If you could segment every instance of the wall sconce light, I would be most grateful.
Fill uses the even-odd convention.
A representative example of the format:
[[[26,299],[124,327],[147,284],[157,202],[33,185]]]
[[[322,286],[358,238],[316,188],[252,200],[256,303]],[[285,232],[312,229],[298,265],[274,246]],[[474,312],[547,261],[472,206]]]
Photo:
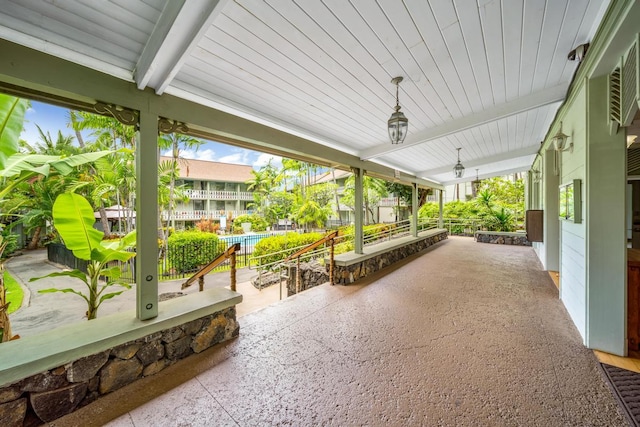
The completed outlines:
[[[459,155],[461,148],[457,148],[458,155],[457,156],[457,163],[454,167],[453,170],[456,178],[462,178],[464,174],[465,170],[464,166],[461,164],[460,159],[460,155]]]
[[[478,173],[479,169],[476,169],[476,179],[473,181],[471,183],[475,193],[477,193],[479,189],[482,182],[483,181],[479,180]]]
[[[399,83],[403,81],[403,77],[399,76],[394,78],[393,78],[391,82],[396,85],[396,102],[395,111],[388,120],[388,133],[392,144],[402,144],[407,134],[408,124],[408,120],[400,110],[398,97]]]
[[[567,151],[573,152],[573,142],[570,143],[568,148],[565,148],[566,143],[569,137],[569,136],[562,132],[562,123],[561,121],[559,131],[553,136],[552,141],[553,142],[555,151],[560,152],[569,150]]]

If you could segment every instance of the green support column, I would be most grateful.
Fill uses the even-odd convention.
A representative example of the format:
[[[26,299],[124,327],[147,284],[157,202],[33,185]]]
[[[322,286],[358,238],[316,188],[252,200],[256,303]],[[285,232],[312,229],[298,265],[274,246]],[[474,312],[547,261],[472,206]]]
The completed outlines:
[[[609,89],[607,76],[601,76],[587,81],[587,132],[585,192],[584,204],[586,231],[586,302],[587,306],[586,333],[586,343],[587,347],[618,355],[627,355],[626,343],[627,310],[626,301],[627,279],[625,214],[627,177],[626,172],[626,159],[627,151],[625,131],[621,130],[616,133],[610,133],[607,98]]]
[[[157,261],[158,253],[158,178],[157,174],[158,160],[158,150],[157,146],[158,132],[158,116],[147,111],[140,111],[140,125],[136,145],[136,218],[137,240],[136,275],[137,318],[141,320],[151,319],[158,315],[158,265]]]
[[[418,222],[418,187],[416,183],[413,183],[412,188],[412,208],[411,231],[411,235],[416,238],[418,234],[418,226],[417,228]]]
[[[363,254],[363,208],[364,204],[363,193],[363,170],[359,168],[352,168],[355,180],[354,210],[355,218],[355,223],[354,250],[356,254]]]
[[[443,197],[444,193],[443,190],[439,190],[439,211],[438,224],[438,228],[444,228],[443,213]]]

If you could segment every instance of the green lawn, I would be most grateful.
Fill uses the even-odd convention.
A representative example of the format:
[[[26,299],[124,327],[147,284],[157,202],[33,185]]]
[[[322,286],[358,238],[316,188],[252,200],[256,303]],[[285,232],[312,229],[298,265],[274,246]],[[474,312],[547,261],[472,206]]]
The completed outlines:
[[[21,287],[17,281],[5,270],[4,275],[4,281],[6,292],[7,299],[10,304],[8,309],[8,313],[10,314],[20,308],[22,304],[23,298],[23,291]]]

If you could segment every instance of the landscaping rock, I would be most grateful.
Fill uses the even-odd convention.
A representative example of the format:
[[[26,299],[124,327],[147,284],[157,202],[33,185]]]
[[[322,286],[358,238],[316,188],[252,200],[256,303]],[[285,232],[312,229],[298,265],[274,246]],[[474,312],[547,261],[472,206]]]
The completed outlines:
[[[137,354],[138,358],[144,366],[146,366],[160,359],[164,356],[165,350],[164,346],[159,341],[155,341],[146,345],[139,350]]]
[[[301,275],[300,288],[300,292],[328,282],[329,278],[327,268],[316,260],[312,260],[312,261],[300,264]],[[297,265],[290,268],[290,275],[287,282],[288,297],[296,293],[297,269]]]
[[[202,319],[196,319],[192,321],[185,324],[181,326],[181,328],[187,336],[188,335],[194,335],[203,328],[202,327],[204,320]]]
[[[18,399],[22,394],[22,392],[18,386],[14,386],[12,387],[8,387],[0,390],[0,404],[12,401]]]
[[[100,353],[77,360],[66,365],[66,370],[67,380],[72,383],[76,383],[85,382],[95,376],[100,369],[107,362],[109,355],[109,351],[105,351]]]
[[[157,373],[164,369],[167,365],[167,364],[166,360],[162,359],[154,362],[145,367],[142,374],[145,377],[156,374]]]
[[[142,344],[134,342],[132,343],[126,343],[117,347],[113,348],[111,352],[111,355],[120,359],[126,360],[130,359],[135,356],[137,352],[142,346]]]
[[[55,375],[50,372],[46,372],[44,373],[35,375],[24,380],[21,387],[23,392],[43,392],[63,387],[69,385],[66,375]]]
[[[100,383],[99,388],[100,394],[105,394],[120,388],[128,384],[141,377],[143,367],[136,357],[128,360],[123,360],[115,359],[109,362],[100,372]]]
[[[162,335],[162,341],[166,343],[170,343],[177,340],[185,335],[183,330],[179,327],[174,327],[170,329],[165,331]]]
[[[0,425],[8,427],[21,427],[25,418],[27,407],[27,401],[26,397],[6,403],[0,404]]]
[[[72,412],[84,398],[87,393],[87,383],[77,383],[55,390],[38,393],[31,393],[30,398],[30,402],[33,409],[37,416],[44,422],[49,422]]]
[[[177,340],[166,344],[165,345],[165,352],[166,358],[175,361],[183,358],[189,355],[192,351],[190,346],[192,339],[190,336],[185,336]]]

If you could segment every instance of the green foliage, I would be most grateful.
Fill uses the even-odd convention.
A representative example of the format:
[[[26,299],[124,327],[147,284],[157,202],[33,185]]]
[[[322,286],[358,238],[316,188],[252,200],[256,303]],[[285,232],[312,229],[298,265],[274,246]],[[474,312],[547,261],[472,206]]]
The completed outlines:
[[[185,231],[172,233],[168,239],[168,259],[171,266],[177,271],[182,273],[195,271],[202,266],[209,263],[226,250],[226,242],[220,241],[216,235],[212,233],[205,233],[197,231]]]
[[[319,228],[323,226],[328,218],[332,213],[331,205],[321,205],[317,202],[313,200],[308,199],[303,201],[298,208],[297,212],[293,215],[297,223],[304,226],[308,225],[312,227],[317,227]]]
[[[9,227],[5,227],[0,234],[0,242],[5,245],[4,249],[0,254],[0,259],[5,259],[9,255],[15,252],[18,248],[17,240],[18,242],[18,235],[12,234]]]
[[[256,258],[266,255],[270,255],[259,259],[258,265],[270,264],[281,260],[294,253],[298,247],[308,245],[322,238],[324,235],[320,233],[305,233],[301,234],[292,232],[282,235],[268,237],[261,240],[256,244],[252,256]]]
[[[280,219],[288,219],[292,214],[295,201],[295,195],[284,191],[279,191],[277,192],[271,192],[268,197],[268,203],[264,208],[264,212],[266,219],[269,224],[274,224]]]
[[[29,105],[29,101],[0,93],[0,169],[4,169],[9,158],[18,152],[19,148],[18,140],[22,130],[25,113]]]
[[[4,284],[6,291],[6,295],[7,301],[9,305],[7,313],[10,314],[14,312],[21,307],[23,301],[24,295],[22,288],[18,282],[5,270],[4,273]]]
[[[484,181],[475,199],[468,201],[453,201],[443,205],[443,218],[476,220],[480,222],[482,228],[491,231],[515,231],[518,218],[516,214],[524,211],[524,186],[522,180],[513,181],[498,177]],[[420,207],[418,214],[420,218],[438,218],[439,212],[439,204],[434,202],[429,202]],[[454,225],[451,231],[453,235],[463,233],[465,225]]]
[[[135,232],[130,233],[118,241],[102,241],[104,233],[93,228],[94,218],[93,211],[87,200],[78,194],[70,193],[65,193],[58,196],[53,207],[53,213],[54,223],[67,248],[71,250],[77,258],[89,261],[86,274],[78,269],[53,273],[45,276],[33,278],[29,281],[38,280],[47,277],[60,277],[65,276],[81,280],[88,287],[89,295],[71,288],[58,289],[54,288],[40,290],[41,293],[48,293],[59,292],[76,294],[85,300],[87,304],[87,314],[88,320],[96,319],[99,306],[105,301],[119,295],[131,286],[120,279],[121,272],[119,267],[112,267],[108,264],[113,261],[127,261],[136,255],[125,249],[135,244]],[[119,286],[126,289],[114,292],[105,293],[110,286]],[[106,281],[101,281],[101,276]]]
[[[233,223],[234,231],[235,233],[236,229],[242,230],[241,223],[251,223],[251,231],[256,232],[266,231],[266,229],[269,224],[262,216],[255,214],[244,214],[246,215],[241,215],[235,218]]]

